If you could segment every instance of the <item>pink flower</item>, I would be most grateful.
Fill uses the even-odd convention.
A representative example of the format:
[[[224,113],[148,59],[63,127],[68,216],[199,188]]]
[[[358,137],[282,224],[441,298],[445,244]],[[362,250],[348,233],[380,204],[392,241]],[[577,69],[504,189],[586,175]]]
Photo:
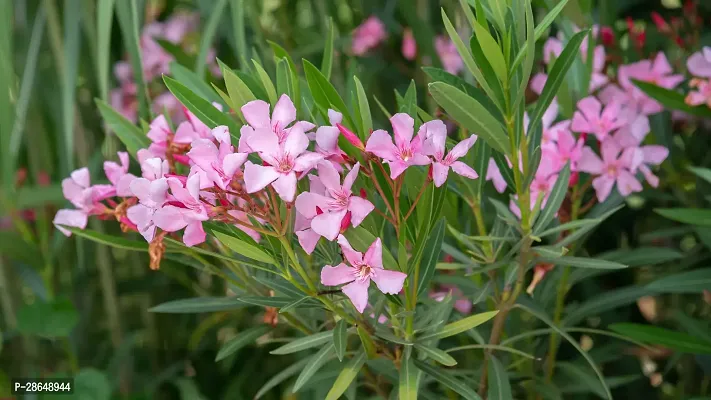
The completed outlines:
[[[308,217],[303,215],[299,210],[302,206],[297,205],[296,212],[294,230],[301,246],[307,254],[311,254],[314,250],[321,236],[311,228],[311,221],[319,212],[307,213]],[[327,191],[320,179],[315,175],[308,175],[310,182],[310,193],[326,195]]]
[[[371,16],[353,31],[352,46],[352,52],[358,56],[362,56],[370,50],[378,46],[387,36],[385,26],[381,20],[375,16]]]
[[[414,131],[414,120],[408,115],[404,113],[399,113],[392,116],[390,120],[393,127],[395,142],[394,144],[389,134],[383,130],[377,130],[372,133],[366,144],[366,151],[384,159],[384,163],[388,163],[390,167],[390,175],[392,179],[398,178],[409,166],[418,165],[427,165],[431,162],[428,157],[422,154],[423,126],[413,140],[412,138]]]
[[[455,75],[459,73],[463,67],[463,62],[453,42],[447,36],[440,35],[435,38],[435,49],[442,63],[444,70],[447,72]]]
[[[200,139],[212,139],[213,137],[212,130],[205,124],[196,117],[193,113],[186,109],[183,109],[187,119],[188,120],[178,125],[173,140],[174,143],[183,144],[190,144],[194,141]],[[212,103],[217,109],[221,110],[221,106],[217,103]]]
[[[250,153],[257,150],[251,148],[250,138],[258,131],[257,136],[261,135],[261,130],[269,130],[277,136],[279,144],[283,143],[289,135],[292,129],[297,129],[302,132],[306,132],[313,129],[314,125],[305,121],[298,121],[291,127],[288,126],[296,120],[296,109],[291,99],[284,93],[274,107],[270,118],[269,104],[261,100],[254,100],[242,106],[241,110],[244,117],[248,124],[242,127],[240,131],[240,138],[238,147],[238,151],[242,153]]]
[[[99,215],[104,211],[105,206],[99,202],[115,195],[116,191],[113,185],[98,185],[90,186],[90,176],[88,168],[82,168],[72,172],[69,177],[62,180],[62,189],[64,197],[72,203],[76,208],[75,210],[69,209],[59,210],[52,223],[65,235],[69,237],[72,233],[58,225],[64,225],[76,227],[84,230],[89,215]]]
[[[380,291],[387,294],[396,294],[401,291],[407,275],[401,272],[383,269],[382,260],[382,245],[379,237],[373,242],[364,255],[354,250],[344,236],[338,236],[338,242],[349,265],[342,263],[335,267],[327,265],[321,270],[321,284],[328,286],[335,286],[345,284],[342,288],[343,293],[349,298],[358,312],[362,314],[368,303],[368,289],[372,279]]]
[[[60,225],[64,225],[83,229],[86,227],[88,220],[88,214],[81,210],[73,209],[62,209],[57,211],[53,220],[53,224],[57,227],[58,230],[66,236],[71,236],[71,232]]]
[[[253,193],[263,189],[270,184],[284,201],[292,202],[295,196],[297,180],[296,172],[306,172],[323,159],[322,155],[306,151],[309,141],[300,126],[295,126],[281,144],[275,131],[269,130],[262,130],[259,135],[250,136],[249,147],[258,152],[261,158],[267,165],[257,165],[250,162],[245,163],[244,176],[247,192]]]
[[[697,90],[691,90],[687,95],[685,99],[686,103],[693,106],[705,105],[711,108],[711,80],[693,79],[689,83],[689,87]]]
[[[615,183],[617,183],[618,191],[625,197],[634,192],[638,192],[642,190],[642,186],[636,179],[632,172],[636,169],[641,160],[637,152],[633,149],[622,151],[621,147],[613,139],[603,141],[601,148],[602,160],[588,147],[583,148],[582,155],[578,165],[578,170],[598,176],[593,181],[593,187],[595,188],[598,200],[602,202],[608,197]]]
[[[536,73],[531,79],[529,85],[532,91],[536,94],[541,95],[548,77],[546,73]]]
[[[643,115],[639,115],[633,122],[622,128],[613,137],[617,144],[627,151],[630,149],[636,152],[636,159],[640,160],[637,165],[640,171],[644,176],[646,181],[653,187],[657,187],[659,183],[659,178],[652,173],[649,166],[655,166],[660,164],[667,158],[669,151],[666,147],[658,145],[649,145],[641,146],[642,141],[650,131],[649,119]],[[636,169],[630,171],[634,173]]]
[[[159,115],[150,123],[147,135],[152,142],[147,151],[139,151],[138,156],[139,160],[152,157],[158,157],[165,158],[169,142],[173,135],[169,125],[164,115]]]
[[[165,176],[169,171],[168,161],[164,161],[159,158],[151,158],[143,161],[141,165],[142,173],[142,177],[134,179],[130,185],[131,193],[138,198],[139,203],[131,207],[127,210],[127,216],[130,222],[135,224],[140,234],[149,242],[153,239],[155,232],[154,214],[160,209],[167,199],[168,184]]]
[[[212,130],[214,136],[218,139],[219,149],[211,140],[205,139],[200,139],[193,141],[191,150],[187,154],[191,161],[203,171],[208,181],[218,186],[220,189],[225,190],[231,181],[235,173],[238,169],[247,159],[248,155],[245,153],[234,153],[234,149],[230,142],[230,137],[226,126],[219,126]]]
[[[552,161],[553,168],[558,171],[564,167],[566,163],[570,162],[571,166],[571,171],[577,171],[577,163],[582,155],[582,149],[584,145],[584,140],[580,138],[576,140],[572,132],[565,130],[559,130],[556,135],[557,139],[555,142],[550,142],[542,144],[543,157]]]
[[[317,165],[318,177],[325,190],[324,195],[313,192],[305,192],[300,194],[296,200],[297,211],[306,218],[311,220],[310,226],[313,231],[329,240],[335,240],[341,230],[342,222],[350,212],[350,222],[356,228],[375,207],[371,202],[358,196],[353,196],[352,187],[359,171],[359,162],[352,169],[346,176],[341,186],[338,171],[329,162],[322,162]]]
[[[612,102],[602,109],[602,105],[595,97],[589,96],[579,101],[577,105],[578,109],[574,114],[571,127],[573,131],[595,134],[599,141],[603,141],[615,130],[624,125],[627,121],[626,114],[622,112],[620,104],[616,102]]]
[[[200,199],[199,188],[200,183],[198,174],[188,178],[184,188],[180,180],[171,177],[167,179],[168,184],[172,193],[172,197],[159,209],[154,214],[153,219],[156,226],[165,231],[170,232],[174,232],[186,228],[182,239],[186,246],[190,247],[201,243],[205,241],[206,235],[202,226],[202,222],[208,220],[207,210]]]
[[[531,183],[530,190],[530,210],[533,210],[538,200],[538,196],[542,196],[541,207],[545,205],[552,189],[558,178],[558,174],[557,161],[551,155],[549,150],[544,149],[544,152],[537,170]],[[517,217],[521,218],[518,197],[515,195],[516,202],[512,199],[510,203],[510,209]]]
[[[417,53],[417,45],[412,31],[410,28],[406,28],[403,33],[402,48],[402,53],[404,58],[408,60],[415,60]]]
[[[337,126],[342,120],[342,114],[334,110],[330,109],[328,111],[329,121],[332,126],[321,126],[309,137],[316,142],[315,151],[323,156],[326,160],[330,161],[339,172],[343,170],[341,166],[345,161],[344,157],[347,155],[338,147],[339,129]]]
[[[660,112],[664,109],[661,104],[649,97],[632,83],[632,79],[652,83],[656,85],[667,89],[671,89],[678,85],[685,78],[681,75],[670,75],[673,71],[666,57],[663,52],[659,52],[653,61],[645,60],[626,65],[620,66],[618,73],[620,84],[624,90],[615,89],[615,86],[608,86],[601,94],[601,100],[606,103],[613,101],[620,101],[620,98],[626,99],[628,105],[634,108],[639,112],[648,115]]]
[[[602,87],[608,83],[609,79],[605,72],[606,57],[606,53],[603,45],[599,45],[595,47],[593,53],[593,57],[592,72],[591,79],[589,85],[589,90],[592,92]],[[586,55],[582,57],[585,61]]]
[[[136,177],[132,174],[128,173],[129,165],[129,155],[125,152],[118,152],[118,156],[121,164],[111,161],[104,161],[104,169],[106,176],[115,188],[116,192],[116,196],[125,197],[129,197],[133,195],[130,189],[130,184]]]
[[[688,58],[687,63],[687,67],[689,72],[693,75],[697,77],[707,78],[711,78],[711,47],[706,46],[700,51],[693,54]]]
[[[494,159],[490,158],[487,170],[486,181],[492,181],[493,184],[498,193],[502,193],[506,190],[507,184],[496,163]]]
[[[432,163],[433,173],[433,179],[436,187],[442,186],[446,181],[450,168],[459,175],[471,179],[475,179],[479,176],[471,167],[462,162],[457,160],[465,155],[471,148],[477,140],[477,135],[472,135],[468,138],[461,141],[445,155],[445,144],[447,136],[447,130],[445,124],[439,120],[434,120],[424,123],[420,129],[420,133],[424,131],[425,139],[423,145],[423,153],[434,158]]]
[[[170,117],[172,122],[176,124],[183,122],[186,118],[186,115],[183,111],[183,106],[179,101],[170,91],[157,95],[153,100],[151,107],[154,114],[160,114],[167,113]]]
[[[438,302],[443,301],[448,294],[451,293],[455,300],[454,305],[454,309],[463,314],[467,315],[471,313],[473,306],[472,301],[465,296],[460,289],[455,286],[451,285],[441,285],[440,290],[431,292],[429,297]]]

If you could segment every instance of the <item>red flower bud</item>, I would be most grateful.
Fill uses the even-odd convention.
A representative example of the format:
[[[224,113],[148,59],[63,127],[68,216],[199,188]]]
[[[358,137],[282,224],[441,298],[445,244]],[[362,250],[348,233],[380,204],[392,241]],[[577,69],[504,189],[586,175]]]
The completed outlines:
[[[361,188],[359,193],[361,198],[366,199],[367,199],[367,194],[364,188]]]
[[[317,206],[316,207],[316,215],[320,215],[324,213],[323,212],[321,208]]]
[[[573,186],[577,184],[579,181],[579,172],[575,171],[576,172],[572,172],[569,179],[569,186]]]
[[[40,186],[49,186],[51,183],[51,179],[48,173],[44,171],[40,171],[38,175],[38,182]]]
[[[537,264],[534,268],[534,275],[532,280],[526,291],[530,295],[532,295],[535,288],[549,271],[553,269],[554,265],[552,264],[545,264]]]
[[[611,47],[615,44],[615,39],[614,32],[612,28],[607,26],[603,26],[601,29],[601,36],[603,44],[607,47]]]
[[[362,151],[364,151],[365,147],[361,140],[357,136],[357,135],[341,124],[339,122],[336,126],[344,137],[352,144],[356,147]]]
[[[431,163],[428,168],[428,175],[427,177],[428,181],[432,181],[433,179],[433,167]]]
[[[341,222],[340,231],[340,233],[344,233],[350,225],[351,223],[351,219],[352,215],[350,211],[348,211],[345,215]]]
[[[588,133],[581,133],[580,136],[580,140],[581,138],[584,143],[587,139],[588,135]]]
[[[655,11],[651,13],[651,18],[654,23],[659,31],[665,33],[669,32],[670,30],[669,24],[668,24],[660,14]]]
[[[183,154],[173,154],[173,158],[175,161],[175,162],[188,166],[190,165],[190,160],[188,156]]]
[[[222,206],[227,207],[231,204],[227,201],[227,200],[223,198],[219,198],[219,201]]]

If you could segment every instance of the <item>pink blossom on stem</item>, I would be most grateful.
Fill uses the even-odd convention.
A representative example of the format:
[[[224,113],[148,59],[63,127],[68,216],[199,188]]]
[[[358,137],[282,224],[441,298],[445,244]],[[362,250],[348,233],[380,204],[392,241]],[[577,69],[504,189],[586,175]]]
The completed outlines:
[[[294,230],[301,246],[307,254],[311,254],[314,250],[321,235],[320,235],[311,229],[311,221],[318,213],[315,209],[313,213],[309,212],[307,213],[308,217],[300,213],[298,209],[303,207],[297,205],[296,212]],[[308,175],[310,182],[310,192],[321,195],[326,195],[327,192],[325,187],[317,175]]]
[[[172,141],[178,144],[192,144],[194,140],[203,139],[212,139],[213,137],[212,130],[204,123],[197,118],[193,113],[186,109],[184,111],[187,120],[178,125]],[[217,109],[221,110],[221,106],[217,103],[212,103]]]
[[[578,162],[582,154],[582,149],[585,141],[581,138],[575,139],[573,133],[567,130],[561,130],[557,132],[557,141],[542,144],[543,158],[551,160],[553,168],[558,171],[564,167],[566,163],[570,162],[571,166],[571,171],[576,171]]]
[[[687,67],[689,72],[693,75],[697,77],[704,78],[711,78],[711,47],[705,46],[702,50],[693,54],[688,58],[687,63]]]
[[[130,184],[136,177],[132,174],[128,173],[129,165],[129,155],[125,152],[118,152],[120,164],[112,161],[105,161],[103,165],[105,174],[108,179],[115,188],[116,196],[125,197],[129,197],[133,195],[130,189]]]
[[[130,184],[131,193],[139,199],[139,203],[127,209],[127,216],[130,222],[136,226],[139,232],[144,238],[148,242],[152,241],[155,233],[156,226],[154,222],[154,215],[158,209],[160,209],[167,199],[168,183],[165,176],[169,171],[168,162],[157,158],[152,158],[144,160],[141,164],[142,177],[134,179]]]
[[[402,53],[404,58],[411,61],[415,59],[417,54],[417,45],[412,30],[406,27],[403,33],[402,48]]]
[[[344,164],[346,154],[338,147],[339,129],[337,125],[341,123],[342,119],[342,114],[334,110],[330,109],[328,111],[330,126],[321,126],[309,137],[316,142],[315,151],[323,156],[327,160],[331,162],[336,169],[340,172],[343,170],[341,164]]]
[[[230,143],[229,133],[226,126],[219,126],[212,130],[214,136],[218,139],[219,148],[215,145],[213,141],[206,139],[200,139],[193,141],[191,150],[187,154],[191,161],[203,171],[207,180],[221,189],[225,190],[231,181],[235,173],[247,159],[248,155],[245,153],[235,153],[233,147]]]
[[[420,132],[424,132],[425,139],[423,145],[423,153],[434,158],[432,163],[433,175],[433,179],[436,187],[442,186],[446,181],[450,168],[459,175],[471,179],[476,179],[478,175],[475,170],[458,159],[466,155],[477,140],[477,135],[472,135],[468,138],[461,141],[445,155],[445,144],[447,136],[447,130],[445,124],[439,120],[434,120],[424,123],[420,129]]]
[[[619,146],[628,151],[632,150],[636,152],[637,167],[643,175],[648,183],[653,187],[657,187],[659,183],[659,178],[652,173],[650,166],[654,166],[659,165],[668,157],[669,151],[666,147],[659,145],[640,145],[645,137],[650,131],[649,119],[644,115],[640,115],[631,123],[622,128],[615,134],[613,138]],[[636,169],[631,169],[632,173],[636,172]]]
[[[375,16],[370,16],[359,26],[354,31],[352,37],[352,53],[358,56],[362,56],[372,49],[378,46],[387,36],[385,26],[381,20]]]
[[[240,138],[238,148],[239,153],[250,153],[257,150],[252,148],[250,144],[250,138],[253,136],[258,136],[262,135],[262,131],[271,131],[278,139],[279,144],[283,144],[292,130],[299,130],[306,133],[315,127],[312,123],[305,121],[298,121],[290,127],[288,126],[296,120],[296,109],[291,99],[284,93],[276,103],[271,114],[269,104],[261,100],[254,100],[242,106],[241,111],[248,124],[243,126],[240,131]]]
[[[430,293],[429,297],[438,302],[443,301],[447,295],[451,293],[454,299],[454,309],[462,314],[467,315],[471,313],[473,306],[472,301],[466,297],[460,289],[455,286],[451,285],[441,285],[440,289]]]
[[[401,291],[407,275],[401,272],[383,269],[382,260],[382,246],[380,238],[376,239],[370,246],[364,255],[354,250],[344,236],[338,236],[338,242],[349,265],[342,263],[334,267],[329,265],[324,266],[321,272],[321,284],[328,286],[335,286],[345,284],[342,288],[343,293],[349,298],[358,312],[362,314],[368,303],[368,288],[372,279],[380,291],[387,294],[396,294]]]
[[[502,193],[506,190],[507,184],[496,163],[492,157],[489,161],[487,169],[486,181],[492,181],[493,184],[498,193]]]
[[[454,44],[448,37],[441,35],[435,38],[435,49],[442,63],[444,70],[449,73],[456,75],[461,71],[464,65],[463,61]]]
[[[62,180],[62,189],[64,197],[74,205],[77,209],[68,209],[60,210],[55,216],[53,223],[65,235],[70,237],[71,233],[59,225],[65,225],[85,229],[89,215],[99,215],[104,211],[105,206],[99,202],[115,195],[116,191],[113,185],[90,185],[90,174],[88,168],[82,168],[72,172],[69,177]]]
[[[259,191],[271,184],[282,199],[287,202],[292,202],[295,196],[297,180],[296,173],[307,172],[324,158],[321,154],[306,151],[309,141],[300,126],[295,126],[288,135],[284,141],[280,143],[279,138],[273,130],[262,130],[259,135],[250,136],[248,143],[251,149],[256,150],[266,165],[257,165],[248,161],[245,165],[244,176],[247,192],[252,193]]]
[[[696,79],[692,79],[689,83],[689,87],[696,90],[691,90],[687,95],[685,99],[686,103],[693,106],[705,105],[711,109],[711,80]]]
[[[622,150],[615,140],[610,139],[602,142],[601,149],[602,159],[595,154],[590,147],[583,147],[582,155],[578,165],[579,170],[596,176],[593,180],[592,184],[596,191],[598,201],[603,202],[609,195],[616,182],[619,193],[625,197],[634,192],[638,192],[642,190],[642,186],[632,173],[637,167],[641,160],[637,152],[633,149]]]
[[[627,121],[627,116],[622,110],[621,105],[616,102],[612,102],[603,109],[601,103],[595,97],[589,96],[579,101],[577,105],[578,110],[574,114],[571,126],[572,130],[577,132],[592,133],[601,141],[605,140],[612,132],[624,125]]]
[[[296,199],[296,207],[301,215],[311,220],[310,226],[313,231],[331,241],[336,239],[342,227],[342,222],[350,212],[350,223],[356,228],[375,207],[370,201],[353,194],[352,186],[358,174],[360,165],[356,163],[352,170],[345,177],[341,186],[339,173],[329,162],[322,162],[317,165],[318,176],[325,190],[324,194],[309,192],[303,192]]]
[[[408,115],[404,113],[399,113],[392,116],[390,120],[393,127],[395,141],[395,145],[390,135],[385,130],[377,130],[372,133],[366,144],[365,150],[383,159],[384,163],[388,163],[390,167],[390,177],[394,179],[404,172],[409,166],[418,165],[427,165],[431,162],[426,155],[422,154],[423,128],[421,127],[416,137],[412,139],[414,131],[414,120]]]
[[[172,178],[168,178],[168,183],[172,195],[164,205],[154,213],[153,219],[156,226],[165,231],[170,232],[174,232],[185,228],[183,239],[184,244],[189,247],[199,244],[205,241],[206,235],[202,226],[202,222],[208,220],[208,215],[207,210],[204,204],[200,199],[199,188],[200,184],[199,180],[199,176],[195,175],[188,179],[184,187],[179,179]]]

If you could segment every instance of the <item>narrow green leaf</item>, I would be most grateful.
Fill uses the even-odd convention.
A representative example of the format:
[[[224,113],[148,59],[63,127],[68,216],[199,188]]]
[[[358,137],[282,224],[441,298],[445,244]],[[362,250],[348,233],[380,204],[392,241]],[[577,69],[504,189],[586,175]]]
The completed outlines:
[[[454,119],[471,132],[479,135],[479,140],[484,140],[490,146],[498,151],[506,154],[508,145],[508,137],[502,126],[497,119],[493,116],[476,100],[453,86],[440,82],[428,84],[430,92],[437,103],[444,108],[447,113]]]
[[[246,67],[248,58],[250,60],[249,49],[246,43],[246,38],[245,19],[244,15],[246,6],[244,0],[230,0],[231,18],[235,48],[239,61],[243,67]]]
[[[406,93],[403,99],[399,112],[409,114],[413,119],[413,120],[417,121],[417,101],[416,86],[414,80],[411,80]],[[417,127],[414,128],[417,129]]]
[[[329,331],[314,334],[303,338],[297,339],[278,348],[270,352],[270,354],[279,355],[285,355],[315,347],[320,346],[332,340],[333,332]]]
[[[539,215],[533,229],[534,233],[545,229],[553,219],[560,208],[566,195],[569,186],[570,174],[570,164],[566,163],[565,167],[561,171],[553,187],[543,210]]]
[[[271,329],[267,326],[263,325],[261,326],[253,327],[239,333],[223,345],[220,349],[215,359],[216,362],[228,357],[242,348],[250,344],[260,337],[267,333]]]
[[[398,389],[399,400],[417,400],[418,396],[419,374],[413,362],[414,360],[409,349],[405,351],[405,356],[401,361]]]
[[[679,259],[685,256],[680,252],[669,248],[657,247],[640,247],[633,249],[621,249],[608,252],[598,255],[597,258],[621,263],[631,267],[660,264]]]
[[[486,54],[486,59],[502,84],[506,84],[508,80],[508,69],[501,49],[496,41],[491,35],[488,28],[479,24],[478,22],[475,22],[473,39],[481,46],[481,50]]]
[[[347,124],[353,128],[354,125],[348,109],[340,96],[336,90],[326,77],[311,63],[304,59],[303,62],[305,76],[313,98],[316,103],[324,112],[331,108],[336,110],[342,113]]]
[[[279,97],[284,94],[285,94],[291,98],[295,98],[294,93],[293,95],[292,75],[289,69],[288,61],[282,58],[277,61],[276,70],[276,86],[277,96]]]
[[[208,60],[208,52],[212,45],[220,20],[224,17],[227,0],[217,0],[210,11],[210,16],[200,35],[201,36],[199,48],[196,60],[195,61],[195,71],[198,76],[205,76],[205,68],[207,63],[215,60]]]
[[[685,101],[685,96],[681,93],[674,90],[663,88],[649,82],[638,81],[633,79],[632,82],[641,90],[646,94],[661,104],[667,109],[671,111],[674,110],[682,111],[691,115],[702,117],[711,117],[711,108],[704,105],[696,106],[687,105]]]
[[[143,241],[136,241],[116,236],[101,233],[87,229],[80,229],[72,227],[64,226],[63,227],[76,235],[90,240],[94,242],[125,250],[138,251],[148,251],[148,243]]]
[[[178,44],[176,44],[166,39],[154,38],[157,44],[158,44],[168,53],[175,59],[174,63],[175,62],[186,68],[190,66],[195,64],[197,58],[194,56],[188,55],[182,47]]]
[[[293,299],[289,297],[280,297],[250,296],[241,296],[240,299],[241,301],[246,303],[263,307],[269,307],[282,308],[293,303]],[[306,301],[302,305],[308,304]]]
[[[140,129],[103,101],[96,98],[95,101],[104,120],[108,126],[116,135],[126,147],[127,151],[135,158],[138,150],[142,148],[147,148],[150,144],[150,139]]]
[[[445,233],[446,219],[442,216],[429,233],[423,249],[423,255],[420,263],[417,293],[418,297],[425,295],[426,296],[428,292],[429,284],[433,276],[437,262],[439,258]]]
[[[433,378],[443,385],[457,393],[467,400],[481,400],[481,398],[471,386],[460,381],[449,372],[441,368],[435,367],[419,360],[414,360],[414,364],[417,368]]]
[[[369,135],[373,128],[372,119],[369,102],[367,96],[363,87],[358,77],[354,75],[353,77],[355,85],[356,91],[356,95],[358,104],[358,108],[360,112],[360,134],[361,140],[365,138]]]
[[[365,363],[366,359],[366,355],[364,351],[360,351],[346,364],[341,372],[336,379],[332,387],[329,391],[326,397],[326,400],[338,400],[348,388],[353,381],[357,376],[360,370]]]
[[[275,260],[258,246],[250,244],[235,237],[219,232],[213,232],[213,235],[226,246],[235,252],[248,258],[270,264],[276,265]]]
[[[711,226],[711,209],[680,208],[667,208],[665,209],[655,209],[655,212],[669,219],[679,222],[701,226]]]
[[[309,359],[309,362],[298,376],[293,388],[292,392],[295,393],[312,378],[315,373],[327,362],[332,355],[331,353],[334,351],[333,344],[331,343],[324,347],[317,353]]]
[[[415,344],[415,348],[428,357],[437,362],[443,365],[448,366],[453,366],[457,364],[457,361],[451,356],[448,353],[437,348],[427,346],[420,344]]]
[[[435,332],[424,335],[418,338],[418,342],[422,342],[431,339],[440,339],[452,336],[462,332],[464,332],[474,328],[486,322],[495,316],[500,311],[496,310],[477,314],[469,316],[458,321],[453,322],[446,325],[439,330]]]
[[[535,57],[534,51],[527,52],[526,49],[530,48],[535,50],[534,24],[534,20],[532,8],[532,2],[527,1],[525,14],[526,20],[526,42],[523,48],[519,51],[519,55],[523,57],[522,52],[525,52],[525,59],[523,67],[522,76],[512,109],[516,109],[519,107],[520,103],[525,97],[526,88],[529,83],[529,81],[533,68]],[[518,67],[519,57],[517,56],[510,68],[511,73],[515,73]]]
[[[647,285],[647,289],[664,293],[695,293],[699,294],[706,290],[711,290],[711,268],[703,268],[690,271],[687,271],[660,278]]]
[[[706,168],[694,167],[689,167],[686,169],[688,169],[696,175],[704,180],[709,183],[711,183],[711,169]]]
[[[110,60],[111,47],[110,44],[113,21],[115,0],[107,0],[105,1],[97,2],[96,6],[97,34],[97,77],[99,89],[99,95],[102,100],[107,100],[109,92],[109,79],[111,71]]]
[[[578,228],[591,228],[599,224],[601,221],[594,219],[583,219],[579,220],[572,221],[553,227],[541,232],[536,234],[536,236],[543,237],[559,233],[565,231],[570,231],[574,230]]]
[[[508,375],[505,368],[497,358],[492,355],[489,360],[488,367],[489,372],[488,381],[488,400],[506,400],[513,399]]]
[[[562,257],[554,258],[542,257],[543,261],[552,263],[556,265],[582,268],[601,269],[623,269],[629,267],[626,265],[610,261],[592,258],[574,257]]]
[[[197,74],[186,67],[175,62],[170,62],[170,72],[173,77],[198,95],[212,102],[221,104],[223,106],[227,104],[218,96],[216,95],[214,90]]]
[[[244,120],[241,111],[241,107],[247,103],[257,99],[253,93],[249,88],[230,68],[220,62],[220,64],[224,79],[226,88],[232,103],[233,110]]]
[[[292,302],[280,308],[279,312],[280,314],[285,313],[297,308],[304,303],[309,301],[311,298],[307,296],[305,296]]]
[[[321,68],[322,73],[326,79],[330,79],[333,64],[334,52],[335,28],[333,18],[329,18],[328,26],[329,26],[328,36],[327,36],[325,45],[323,58]]]
[[[311,359],[305,358],[295,363],[284,369],[275,375],[271,378],[261,387],[253,399],[257,400],[266,394],[272,389],[284,381],[292,376],[296,375],[299,371],[303,370],[303,368]]]
[[[374,359],[377,355],[376,347],[374,341],[370,335],[362,326],[357,326],[357,332],[359,336],[365,352],[369,359]]]
[[[711,354],[711,343],[697,337],[688,334],[659,327],[628,323],[610,324],[609,329],[613,331],[643,342],[664,346],[672,350],[692,354]]]
[[[207,125],[211,129],[221,125],[226,125],[233,136],[239,131],[239,126],[226,114],[219,110],[207,100],[203,99],[181,83],[170,77],[164,75],[163,79],[167,87],[176,98],[201,121]]]
[[[137,95],[139,103],[139,115],[141,119],[150,120],[150,112],[148,102],[145,80],[143,72],[139,42],[139,35],[137,11],[136,0],[123,0],[116,2],[116,10],[123,37],[123,42],[126,46],[128,52],[134,79],[137,87]]]
[[[555,61],[544,87],[540,97],[537,101],[536,107],[531,116],[528,130],[532,129],[538,123],[556,95],[566,76],[568,71],[579,54],[579,47],[590,30],[584,30],[572,36],[560,55]]]
[[[175,300],[166,302],[153,307],[148,310],[149,312],[178,314],[189,313],[205,313],[232,310],[246,307],[245,303],[236,297],[199,297]]]
[[[260,64],[256,60],[252,59],[252,62],[257,73],[260,79],[261,83],[267,94],[268,98],[270,104],[275,105],[277,101],[277,97],[276,90],[268,74]]]
[[[347,347],[347,328],[345,320],[342,319],[337,322],[335,327],[333,331],[333,342],[336,354],[339,360],[342,361]]]

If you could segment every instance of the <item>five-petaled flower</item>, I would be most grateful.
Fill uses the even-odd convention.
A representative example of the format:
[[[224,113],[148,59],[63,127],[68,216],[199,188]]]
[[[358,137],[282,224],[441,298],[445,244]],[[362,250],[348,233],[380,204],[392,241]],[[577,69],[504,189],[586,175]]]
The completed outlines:
[[[414,120],[407,114],[403,113],[399,113],[392,116],[390,119],[393,128],[395,140],[395,145],[389,134],[383,130],[377,130],[372,133],[366,144],[365,150],[383,159],[390,167],[390,177],[394,179],[401,175],[409,166],[420,165],[429,165],[430,159],[422,153],[423,132],[423,127],[420,128],[417,136],[413,139],[414,127]]]

